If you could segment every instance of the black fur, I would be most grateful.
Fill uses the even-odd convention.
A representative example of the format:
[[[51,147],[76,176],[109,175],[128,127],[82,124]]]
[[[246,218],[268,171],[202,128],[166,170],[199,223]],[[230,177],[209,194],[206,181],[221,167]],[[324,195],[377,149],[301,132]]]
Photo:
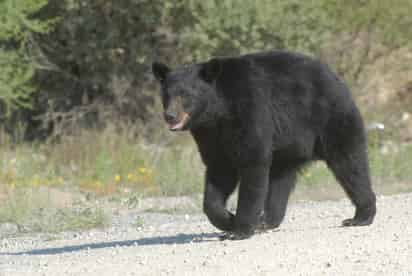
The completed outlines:
[[[183,99],[183,108],[191,117],[184,129],[190,130],[197,144],[203,161],[206,166],[206,184],[204,198],[204,211],[213,225],[220,229],[234,234],[235,238],[243,238],[251,235],[262,222],[265,228],[278,227],[284,217],[289,196],[294,186],[299,168],[313,160],[324,160],[331,169],[356,208],[355,216],[342,223],[346,226],[371,224],[376,213],[375,195],[371,187],[367,154],[367,144],[362,117],[351,96],[348,88],[325,64],[303,55],[280,51],[274,51],[237,57],[217,58],[208,62],[171,70],[164,65],[154,64],[153,70],[162,86],[162,94],[165,111],[178,95]],[[226,200],[240,181],[237,211],[235,215],[226,210]]]

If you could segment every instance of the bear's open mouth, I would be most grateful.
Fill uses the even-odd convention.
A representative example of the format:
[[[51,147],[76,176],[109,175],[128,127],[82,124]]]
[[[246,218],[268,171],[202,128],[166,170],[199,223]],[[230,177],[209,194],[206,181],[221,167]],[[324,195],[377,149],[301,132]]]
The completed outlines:
[[[190,117],[190,115],[188,113],[184,112],[182,112],[180,116],[180,120],[177,123],[173,124],[169,124],[169,129],[173,131],[182,130],[188,121]]]

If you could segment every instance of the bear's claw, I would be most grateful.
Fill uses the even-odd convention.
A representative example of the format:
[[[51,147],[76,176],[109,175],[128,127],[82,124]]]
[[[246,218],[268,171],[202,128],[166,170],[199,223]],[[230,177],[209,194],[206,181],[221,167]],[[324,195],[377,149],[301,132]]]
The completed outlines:
[[[226,232],[218,238],[222,241],[227,240],[242,240],[250,238],[253,234],[245,233],[240,233]]]
[[[373,221],[373,217],[368,217],[370,218],[363,219],[355,218],[347,219],[341,222],[343,227],[358,226],[366,226],[370,225]]]

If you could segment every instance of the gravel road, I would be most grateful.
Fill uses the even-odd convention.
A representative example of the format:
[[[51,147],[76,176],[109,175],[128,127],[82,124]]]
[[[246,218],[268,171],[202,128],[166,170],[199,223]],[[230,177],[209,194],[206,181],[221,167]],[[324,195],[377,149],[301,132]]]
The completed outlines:
[[[348,200],[315,202],[300,202],[291,204],[285,221],[278,230],[256,235],[250,239],[239,241],[219,241],[219,234],[207,221],[203,215],[174,215],[136,212],[130,211],[115,216],[113,223],[109,228],[84,232],[76,232],[64,233],[53,236],[42,234],[0,240],[0,275],[189,275],[369,275],[412,275],[412,193],[393,196],[379,196],[378,201],[378,214],[374,223],[371,227],[348,228],[339,227],[342,220],[352,215],[353,209]]]

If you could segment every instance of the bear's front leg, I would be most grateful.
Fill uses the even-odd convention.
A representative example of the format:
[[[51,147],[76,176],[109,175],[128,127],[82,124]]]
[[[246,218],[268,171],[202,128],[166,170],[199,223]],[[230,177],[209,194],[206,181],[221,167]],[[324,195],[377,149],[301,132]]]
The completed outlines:
[[[242,239],[250,237],[254,232],[257,226],[260,222],[261,215],[264,207],[264,204],[268,188],[269,172],[270,165],[266,164],[258,165],[241,169],[241,180],[239,190],[238,203],[237,210],[234,221],[234,226],[233,235],[229,238],[234,239]]]
[[[207,166],[203,209],[212,224],[217,228],[223,231],[230,232],[234,230],[234,215],[226,209],[226,202],[231,193],[233,192],[237,184],[238,178],[236,170],[235,170],[227,165],[229,163],[217,162],[212,165]]]

